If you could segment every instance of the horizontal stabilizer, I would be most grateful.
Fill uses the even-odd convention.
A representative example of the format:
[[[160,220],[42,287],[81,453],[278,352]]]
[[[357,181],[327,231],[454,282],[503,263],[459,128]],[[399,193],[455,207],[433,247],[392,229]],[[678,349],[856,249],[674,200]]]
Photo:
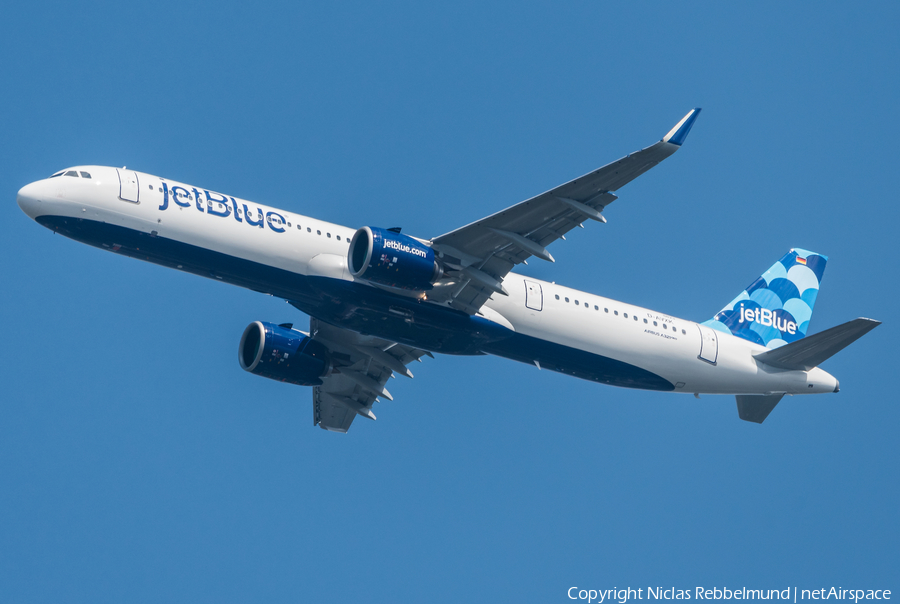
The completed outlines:
[[[738,410],[740,419],[751,422],[761,424],[780,401],[785,394],[776,394],[774,395],[737,395],[736,397]]]
[[[858,318],[851,321],[785,345],[778,348],[754,355],[755,359],[773,367],[790,370],[800,370],[807,371],[817,366],[882,323],[882,322],[866,318]]]

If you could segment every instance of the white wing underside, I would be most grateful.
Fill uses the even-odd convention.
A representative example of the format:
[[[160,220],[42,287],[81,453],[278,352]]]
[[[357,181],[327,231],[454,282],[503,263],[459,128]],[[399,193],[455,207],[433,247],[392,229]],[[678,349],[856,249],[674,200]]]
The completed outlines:
[[[413,377],[406,365],[430,353],[379,338],[364,335],[328,324],[315,318],[310,318],[310,336],[328,347],[332,354],[333,371],[323,379],[323,384],[313,388],[313,403],[314,423],[324,429],[337,432],[347,432],[357,414],[375,420],[372,407],[379,397],[392,399],[385,385],[394,372]]]

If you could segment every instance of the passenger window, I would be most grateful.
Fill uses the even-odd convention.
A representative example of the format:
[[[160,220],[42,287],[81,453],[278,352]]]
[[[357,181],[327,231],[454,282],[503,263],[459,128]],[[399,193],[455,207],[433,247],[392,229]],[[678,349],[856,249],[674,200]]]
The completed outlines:
[[[648,323],[648,321],[645,317],[645,319],[643,319],[643,323],[646,324]]]
[[[686,335],[686,332],[683,328],[682,330],[682,334],[685,335]]]
[[[331,234],[330,233],[326,233],[327,237],[327,238],[331,238]]]
[[[665,323],[662,325],[663,329],[667,329],[667,325]]]
[[[604,312],[607,313],[609,312],[608,308],[604,308]]]
[[[297,229],[302,231],[302,229],[301,225],[298,224],[297,227]]]
[[[618,316],[618,314],[619,314],[617,310],[614,310],[614,315]]]
[[[91,179],[91,177],[90,173],[83,171],[81,171],[80,174],[82,178]],[[151,190],[153,188],[152,185],[150,186]]]
[[[64,175],[67,176],[74,177],[78,177],[78,175],[77,171],[69,170],[71,171],[66,171]]]
[[[655,326],[659,326],[658,325],[657,321],[653,321],[653,325]]]
[[[557,295],[555,295],[555,299],[558,300],[560,299],[560,297],[557,293]]]
[[[579,305],[579,301],[578,300],[574,300],[574,304],[577,305]]]
[[[319,230],[317,230],[317,235],[321,235],[321,231]]]
[[[628,314],[626,313],[624,313],[624,318],[628,319],[626,318],[628,318]]]
[[[147,187],[151,190],[155,189],[154,188],[152,184]],[[81,171],[82,177],[86,177],[84,176],[88,173],[82,172]],[[89,176],[88,177],[89,179]]]
[[[569,302],[569,298],[567,296],[565,299],[565,302],[569,303],[567,302]]]
[[[585,301],[584,306],[587,308],[589,308],[589,304],[586,302]]]
[[[341,236],[339,235],[336,236],[337,241],[341,241]]]
[[[594,307],[595,311],[599,310],[599,308],[596,304]]]
[[[309,227],[307,227],[307,232],[311,233],[311,228]]]
[[[634,317],[633,315],[633,320],[636,321],[638,321],[638,317],[635,315]]]

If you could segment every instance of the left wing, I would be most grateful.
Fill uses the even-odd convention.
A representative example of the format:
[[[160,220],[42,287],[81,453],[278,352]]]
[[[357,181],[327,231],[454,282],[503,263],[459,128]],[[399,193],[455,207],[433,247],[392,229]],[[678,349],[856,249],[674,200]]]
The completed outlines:
[[[313,388],[314,425],[330,431],[347,432],[357,414],[375,420],[372,407],[379,397],[393,400],[385,385],[394,372],[413,378],[406,365],[430,353],[382,339],[364,335],[334,326],[311,317],[310,322],[310,336],[325,345],[331,353],[333,369],[323,380],[323,384]]]
[[[588,219],[607,222],[600,212],[618,197],[610,192],[617,190],[667,158],[680,148],[700,111],[697,107],[692,110],[659,142],[544,193],[432,240],[431,245],[444,265],[451,269],[448,278],[438,282],[427,298],[473,314],[477,312],[488,298],[495,293],[508,295],[501,283],[514,266],[533,256],[549,261],[555,261],[545,247]]]

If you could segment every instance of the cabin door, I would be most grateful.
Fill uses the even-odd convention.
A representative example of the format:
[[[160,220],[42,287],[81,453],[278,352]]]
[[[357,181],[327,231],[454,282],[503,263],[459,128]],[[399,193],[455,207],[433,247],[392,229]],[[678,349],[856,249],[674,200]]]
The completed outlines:
[[[138,177],[135,172],[124,168],[120,169],[116,168],[120,183],[120,192],[119,196],[121,200],[139,203],[139,186]]]
[[[702,325],[698,325],[701,336],[701,346],[698,358],[711,364],[716,364],[718,351],[718,347],[717,332],[710,328]]]
[[[525,304],[527,308],[538,311],[542,311],[542,290],[540,284],[529,280],[525,280],[526,296],[526,300]]]

